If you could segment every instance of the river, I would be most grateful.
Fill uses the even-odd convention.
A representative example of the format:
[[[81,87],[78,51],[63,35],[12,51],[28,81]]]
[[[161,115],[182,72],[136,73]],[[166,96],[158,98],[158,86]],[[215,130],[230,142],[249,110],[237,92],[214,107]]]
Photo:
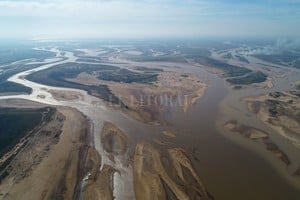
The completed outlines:
[[[228,86],[222,78],[189,64],[169,63],[144,63],[140,62],[138,66],[164,66],[169,69],[175,66],[198,74],[204,81],[208,83],[208,87],[203,97],[185,114],[181,108],[174,107],[163,116],[180,132],[173,144],[194,152],[196,158],[192,161],[209,191],[217,199],[240,199],[247,200],[270,199],[274,200],[295,199],[300,196],[300,191],[290,184],[280,164],[261,148],[256,145],[238,137],[228,137],[223,133],[221,123],[229,119],[237,118],[243,121],[250,122],[259,128],[268,129],[246,109],[240,98],[249,95],[257,95],[265,92],[266,90],[257,90],[251,89],[235,91]],[[143,138],[149,139],[159,135],[160,127],[142,123],[106,106],[104,102],[95,97],[88,95],[87,92],[81,90],[57,87],[52,87],[35,83],[24,79],[25,76],[36,71],[43,70],[67,62],[76,62],[77,57],[71,52],[64,52],[66,59],[50,63],[45,63],[37,68],[19,73],[9,78],[8,80],[32,88],[32,94],[24,95],[0,96],[0,99],[8,99],[21,98],[51,105],[72,107],[80,111],[91,120],[95,147],[102,156],[102,165],[107,164],[112,166],[121,172],[122,178],[117,172],[114,177],[114,196],[118,199],[134,199],[132,167],[125,167],[117,159],[115,164],[109,160],[102,146],[100,140],[100,135],[104,121],[110,121],[115,124],[136,139]],[[75,91],[80,93],[84,98],[70,101],[56,101],[48,91],[51,90]],[[55,52],[58,58],[64,53],[57,49],[53,48],[49,50]],[[275,81],[275,91],[276,85],[283,86]]]

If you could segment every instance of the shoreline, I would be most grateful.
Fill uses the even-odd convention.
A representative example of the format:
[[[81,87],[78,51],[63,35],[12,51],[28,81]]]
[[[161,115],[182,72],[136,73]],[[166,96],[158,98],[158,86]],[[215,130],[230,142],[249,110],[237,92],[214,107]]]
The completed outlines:
[[[88,139],[87,134],[88,122],[82,114],[70,108],[62,107],[56,107],[63,118],[54,116],[57,121],[63,123],[58,126],[52,122],[45,124],[47,135],[39,134],[35,134],[29,137],[29,141],[22,151],[16,155],[16,156],[10,163],[12,166],[11,171],[1,184],[1,193],[6,197],[16,199],[22,198],[35,199],[39,197],[48,198],[52,198],[62,196],[65,198],[71,198],[75,193],[74,187],[79,183],[81,175],[80,167],[81,159],[85,159],[84,157],[80,157],[79,154],[81,154],[83,145],[88,145]],[[28,165],[32,170],[27,171],[27,176],[16,179],[14,173],[19,174],[20,169],[27,170],[26,166]],[[48,129],[52,131],[57,130],[53,127],[61,128],[61,132],[59,138],[55,135],[51,136],[52,132],[47,132]],[[30,154],[31,155],[41,156],[39,161],[31,162]],[[27,165],[23,165],[20,166],[15,163],[22,162],[23,157],[26,159]],[[46,138],[52,136],[57,141],[53,143]],[[74,126],[75,120],[77,124],[75,128]],[[44,153],[43,148],[48,149]],[[66,187],[66,190],[61,189]],[[40,130],[43,131],[44,127]],[[35,159],[36,157],[31,158]]]
[[[295,177],[288,171],[287,170],[286,166],[273,155],[269,153],[268,152],[267,150],[263,148],[263,146],[256,143],[249,142],[249,139],[245,138],[242,136],[238,134],[238,135],[228,130],[224,130],[224,124],[233,119],[231,118],[225,117],[224,112],[228,112],[228,109],[226,105],[226,98],[224,98],[220,104],[219,107],[219,112],[222,113],[218,118],[215,125],[220,135],[226,139],[247,150],[252,152],[257,156],[261,158],[269,165],[271,169],[269,170],[272,170],[281,177],[284,181],[285,182],[294,188],[295,190],[300,191],[300,182],[299,178]],[[249,110],[248,109],[247,106],[245,104],[245,109]],[[241,102],[244,100],[240,99],[238,100]],[[239,120],[240,123],[243,122],[243,118],[241,121]],[[268,131],[273,130],[271,129],[267,129]],[[269,135],[272,137],[273,133]],[[264,124],[265,127],[268,124]],[[254,95],[257,96],[262,96],[260,95]],[[253,127],[256,128],[255,124]]]
[[[76,186],[76,196],[82,197],[86,191],[83,189],[87,186],[89,191],[87,192],[92,194],[94,189],[92,185],[89,189],[89,185],[91,181],[96,180],[97,184],[105,184],[111,188],[105,187],[105,191],[103,195],[108,197],[113,195],[118,199],[128,199],[132,198],[131,190],[128,190],[129,185],[129,181],[131,181],[132,169],[129,167],[125,168],[122,164],[122,159],[117,156],[111,157],[113,156],[108,155],[105,147],[101,143],[102,132],[106,121],[116,115],[110,115],[111,111],[120,114],[118,110],[106,107],[109,106],[100,100],[92,97],[81,90],[46,86],[40,89],[43,85],[33,83],[34,89],[36,89],[37,93],[26,98],[40,102],[46,102],[48,101],[54,105],[61,104],[65,107],[72,107],[89,118],[89,121],[93,135],[91,135],[92,139],[93,147],[89,148],[85,147],[81,153],[82,157],[87,161],[85,163],[89,169],[80,175],[81,179],[80,184]],[[201,99],[208,91],[209,85],[206,85],[203,93],[203,88],[199,89],[196,93],[202,97],[195,96],[190,99],[190,103],[196,106]],[[180,133],[176,133],[175,138],[173,134],[161,134],[165,136],[169,136],[175,140]],[[121,125],[118,120],[122,120],[124,118],[119,118],[114,121],[114,125],[118,127]],[[37,97],[41,92],[46,97],[37,99]],[[186,116],[189,115],[192,110],[186,108]],[[104,172],[96,173],[97,168],[101,168]],[[137,132],[125,132],[129,134],[140,134]],[[103,178],[104,182],[99,183],[99,177]],[[148,151],[152,152],[155,151],[149,146]],[[52,100],[53,95],[48,93],[57,93]],[[247,149],[247,143],[245,146],[241,145],[243,148]],[[153,138],[159,141],[153,133]],[[126,118],[131,114],[125,113]],[[259,152],[261,148],[252,152]],[[197,170],[201,169],[201,165],[199,165]],[[177,168],[178,172],[180,174],[180,168]],[[58,92],[52,90],[59,90],[63,90]],[[138,128],[138,131],[145,131]],[[77,157],[81,159],[81,155]],[[26,97],[23,94],[21,97]],[[217,107],[220,107],[221,102]],[[261,157],[261,155],[257,155],[256,156]],[[86,163],[93,163],[89,165]],[[131,122],[129,119],[128,121],[125,122]],[[91,159],[92,156],[95,159]],[[71,177],[73,176],[69,175],[67,176]],[[170,183],[167,177],[166,179]]]

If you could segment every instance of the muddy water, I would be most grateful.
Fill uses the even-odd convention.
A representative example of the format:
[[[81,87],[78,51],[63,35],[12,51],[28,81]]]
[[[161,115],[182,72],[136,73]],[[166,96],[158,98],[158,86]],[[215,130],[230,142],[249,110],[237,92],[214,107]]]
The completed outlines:
[[[256,126],[265,130],[271,131],[246,110],[245,106],[239,99],[249,95],[255,95],[268,91],[251,89],[236,93],[226,86],[224,80],[200,70],[197,72],[205,79],[209,79],[209,86],[204,96],[198,102],[186,115],[179,109],[175,109],[167,116],[179,130],[182,130],[182,134],[178,136],[176,143],[183,146],[191,152],[197,162],[194,162],[200,175],[203,179],[208,189],[216,199],[270,199],[298,199],[300,196],[300,191],[291,185],[283,176],[288,176],[288,174],[282,175],[270,165],[281,161],[271,158],[272,163],[266,160],[266,156],[271,157],[274,155],[267,155],[264,149],[250,143],[244,139],[236,139],[240,136],[233,136],[235,140],[230,140],[220,134],[220,125],[218,130],[215,123],[221,118],[223,123],[228,115],[230,119],[236,119],[244,123]],[[272,89],[275,90],[283,87],[283,84],[278,84],[280,87]],[[300,154],[297,150],[295,156]],[[284,167],[280,165],[280,170]],[[264,156],[257,154],[266,154]]]
[[[248,143],[248,141],[233,141],[223,136],[217,128],[216,123],[220,118],[224,117],[224,110],[226,115],[238,117],[243,121],[249,121],[265,130],[267,128],[247,112],[239,98],[248,94],[257,94],[264,91],[254,91],[247,90],[246,93],[232,91],[226,86],[224,81],[216,76],[199,69],[184,65],[182,68],[199,74],[209,85],[205,94],[186,114],[182,112],[182,108],[172,107],[170,112],[164,115],[180,132],[177,138],[169,141],[175,146],[181,146],[188,150],[194,157],[193,162],[208,189],[216,199],[228,199],[247,200],[272,199],[277,200],[285,199],[296,200],[300,195],[300,191],[295,189],[278,173],[264,157],[258,155],[264,153],[263,149],[256,151],[257,147]],[[105,155],[100,142],[100,135],[102,127],[104,121],[110,121],[118,126],[122,129],[135,140],[141,139],[152,140],[156,137],[160,137],[161,128],[156,126],[147,125],[132,119],[121,113],[105,107],[104,103],[99,100],[99,104],[90,104],[97,99],[81,91],[85,98],[81,101],[67,102],[56,102],[46,90],[41,90],[41,87],[48,89],[61,89],[36,84],[20,79],[19,76],[14,76],[13,81],[32,87],[35,92],[30,96],[25,96],[5,97],[8,98],[14,98],[18,97],[55,105],[63,105],[73,107],[82,112],[90,118],[94,127],[94,140],[95,146],[100,154]],[[114,164],[109,161],[105,156],[103,156],[103,162],[114,166],[122,172],[122,177],[118,176],[114,176],[114,195],[119,199],[133,199],[132,169],[124,167],[120,163]],[[46,99],[38,99],[36,95],[41,93],[45,95]],[[70,55],[68,61],[73,60],[73,55]],[[69,89],[61,88],[65,90],[78,91]],[[23,74],[33,73],[32,71]]]

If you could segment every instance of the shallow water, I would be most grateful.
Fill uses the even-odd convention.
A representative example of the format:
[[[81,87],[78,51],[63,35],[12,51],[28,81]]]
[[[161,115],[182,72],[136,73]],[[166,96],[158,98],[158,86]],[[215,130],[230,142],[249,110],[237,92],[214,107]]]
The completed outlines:
[[[179,130],[183,130],[182,135],[178,136],[176,143],[183,146],[191,151],[195,151],[197,161],[193,162],[208,189],[216,199],[279,199],[297,199],[300,195],[300,190],[297,190],[283,179],[263,157],[256,154],[265,151],[255,151],[252,149],[258,147],[250,144],[247,149],[245,146],[250,141],[239,141],[235,140],[236,143],[220,134],[216,127],[216,123],[217,119],[222,118],[222,112],[220,105],[225,97],[230,97],[231,91],[225,85],[224,81],[212,75],[206,73],[202,71],[203,75],[211,80],[207,91],[195,106],[186,115],[178,110],[170,114],[169,118]],[[235,105],[227,110],[238,109],[243,105]],[[235,101],[230,103],[237,103]]]
[[[298,199],[300,196],[300,190],[297,190],[288,183],[279,172],[283,167],[279,164],[279,170],[275,170],[271,163],[264,158],[273,156],[265,153],[264,149],[243,139],[239,139],[239,136],[231,138],[224,137],[220,132],[220,127],[216,126],[218,121],[222,122],[227,119],[238,119],[242,122],[246,122],[264,130],[269,129],[247,111],[244,105],[239,99],[244,96],[261,94],[270,90],[261,90],[249,89],[237,91],[232,91],[221,78],[186,64],[163,63],[166,68],[170,69],[175,66],[199,74],[202,79],[208,83],[208,88],[205,94],[196,104],[191,107],[187,113],[183,113],[182,108],[176,107],[171,107],[171,110],[163,115],[179,132],[176,139],[170,139],[171,145],[184,147],[189,153],[194,152],[194,157],[193,162],[199,174],[202,178],[210,193],[217,199],[249,199],[253,200],[266,199]],[[100,141],[100,135],[104,121],[110,121],[118,126],[122,129],[134,140],[142,139],[151,140],[160,136],[161,127],[141,123],[121,113],[106,107],[102,101],[89,95],[83,91],[72,89],[45,86],[22,79],[18,77],[53,66],[54,64],[46,64],[37,69],[21,73],[10,78],[10,80],[27,86],[33,88],[32,95],[4,96],[0,97],[0,99],[15,98],[22,98],[53,105],[60,105],[69,106],[77,109],[90,118],[93,125],[95,147],[102,156],[102,163],[111,165],[123,172],[121,177],[117,175],[114,178],[114,194],[117,199],[132,199],[134,195],[132,181],[132,169],[124,167],[117,161],[115,165],[107,158]],[[75,91],[79,92],[84,96],[83,100],[59,102],[52,98],[51,94],[46,90],[53,89]],[[286,82],[279,78],[275,79],[275,88],[271,90],[285,89]],[[57,64],[76,60],[73,54],[69,52],[65,55],[68,56],[68,60],[60,61],[54,63]],[[162,64],[152,62],[151,66],[161,66]],[[38,98],[39,93],[45,95],[45,98]],[[62,54],[55,49],[54,51],[59,55]],[[278,162],[271,158],[273,164]],[[91,104],[94,100],[98,104]],[[149,62],[143,64],[149,66]]]

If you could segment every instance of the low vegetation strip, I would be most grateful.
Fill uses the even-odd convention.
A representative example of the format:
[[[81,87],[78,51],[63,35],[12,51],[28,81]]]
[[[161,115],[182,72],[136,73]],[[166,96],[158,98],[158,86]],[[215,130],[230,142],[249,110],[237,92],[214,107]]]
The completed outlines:
[[[0,108],[0,156],[7,151],[12,147],[24,136],[30,131],[40,124],[43,120],[47,120],[51,116],[53,112],[51,108],[31,109],[24,109],[4,108]]]
[[[32,89],[28,87],[12,82],[7,81],[0,83],[0,94],[3,93],[25,93],[30,94],[32,91]]]
[[[97,77],[102,80],[118,82],[131,83],[135,82],[140,83],[149,83],[157,81],[157,74],[141,73],[133,72],[129,70],[125,69],[118,69],[120,70],[108,71],[104,71],[99,73],[101,74]]]
[[[14,62],[25,59],[29,59],[34,58],[43,59],[53,57],[55,56],[55,53],[48,51],[36,50],[29,46],[24,46],[9,44],[2,44],[0,48],[0,65],[8,64],[12,62]]]
[[[254,72],[247,75],[243,77],[233,78],[227,79],[228,82],[232,84],[239,85],[245,85],[257,83],[261,83],[267,80],[267,75],[263,73],[258,71],[259,72]]]
[[[85,85],[66,80],[66,79],[71,78],[75,78],[79,74],[83,72],[89,73],[93,73],[96,71],[109,71],[119,69],[118,67],[106,65],[85,64],[75,63],[66,63],[64,64],[58,65],[55,67],[33,73],[27,76],[26,78],[32,81],[42,84],[59,87],[75,88],[87,91],[89,94],[97,97],[103,100],[111,103],[120,105],[122,107],[126,107],[122,101],[111,92],[107,85],[99,85],[95,86]]]
[[[202,65],[203,65],[221,70],[224,72],[224,76],[228,77],[232,77],[243,76],[253,71],[243,67],[240,67],[228,64],[211,58],[203,57],[199,57],[194,59],[195,61],[196,62]]]

